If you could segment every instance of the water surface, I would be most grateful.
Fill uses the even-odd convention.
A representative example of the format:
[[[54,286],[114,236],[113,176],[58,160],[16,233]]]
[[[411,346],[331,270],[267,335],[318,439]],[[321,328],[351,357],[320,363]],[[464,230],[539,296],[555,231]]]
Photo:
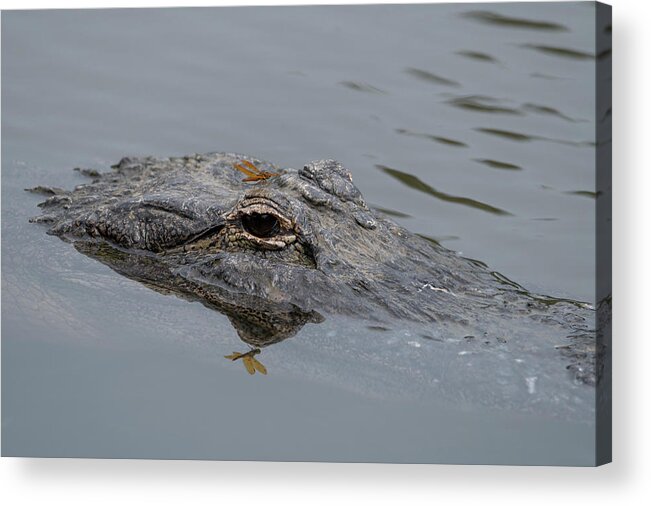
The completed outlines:
[[[415,329],[397,322],[388,328],[338,318],[304,328],[298,336],[266,349],[260,357],[270,374],[252,376],[222,356],[245,349],[225,317],[198,305],[156,293],[81,255],[27,220],[38,213],[39,198],[21,190],[44,183],[69,188],[85,180],[73,167],[104,169],[126,155],[168,156],[211,151],[243,152],[293,168],[318,158],[336,158],[348,167],[368,203],[407,228],[486,264],[535,292],[594,303],[594,70],[594,47],[594,7],[589,3],[537,4],[494,4],[3,12],[2,19],[2,217],[3,455],[492,463],[589,464],[594,460],[593,390],[572,382],[555,350],[527,349],[526,344],[489,352],[468,350],[467,343],[446,342],[436,329]]]

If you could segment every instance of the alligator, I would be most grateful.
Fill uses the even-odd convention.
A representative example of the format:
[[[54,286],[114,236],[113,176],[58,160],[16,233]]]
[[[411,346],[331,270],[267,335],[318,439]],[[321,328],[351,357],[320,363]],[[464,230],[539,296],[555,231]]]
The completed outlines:
[[[582,383],[596,384],[600,373],[594,308],[585,303],[534,294],[479,261],[461,255],[409,231],[368,206],[347,169],[335,160],[312,161],[300,169],[278,167],[267,161],[234,153],[212,153],[168,158],[126,157],[108,171],[81,170],[93,180],[70,191],[43,185],[30,190],[48,196],[40,205],[43,213],[30,221],[48,225],[47,232],[73,244],[80,252],[157,291],[201,303],[226,315],[242,340],[255,351],[293,336],[307,323],[318,323],[331,316],[341,315],[379,322],[400,321],[421,323],[464,338],[480,337],[487,343],[526,336],[528,326],[541,325],[550,336],[550,346],[557,347],[572,376]],[[247,354],[233,354],[232,360]]]

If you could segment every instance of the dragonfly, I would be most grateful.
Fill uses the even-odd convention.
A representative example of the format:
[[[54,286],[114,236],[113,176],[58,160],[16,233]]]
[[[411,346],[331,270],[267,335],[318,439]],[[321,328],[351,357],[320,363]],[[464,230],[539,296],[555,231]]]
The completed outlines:
[[[247,176],[247,177],[243,179],[243,182],[256,182],[268,179],[272,177],[278,176],[280,174],[260,170],[257,166],[247,160],[241,160],[240,163],[233,164],[233,167],[241,172]]]
[[[255,358],[255,355],[259,354],[262,350],[255,348],[246,353],[241,353],[235,352],[231,354],[224,357],[233,361],[241,359],[245,367],[249,374],[253,375],[257,371],[266,376],[267,371],[264,365]]]

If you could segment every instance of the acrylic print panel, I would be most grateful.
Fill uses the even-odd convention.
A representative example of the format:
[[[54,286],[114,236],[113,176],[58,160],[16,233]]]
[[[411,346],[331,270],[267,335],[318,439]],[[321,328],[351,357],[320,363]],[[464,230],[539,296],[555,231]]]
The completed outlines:
[[[589,466],[609,461],[610,389],[610,7],[589,2],[37,11],[2,12],[2,451],[4,456],[563,465]]]

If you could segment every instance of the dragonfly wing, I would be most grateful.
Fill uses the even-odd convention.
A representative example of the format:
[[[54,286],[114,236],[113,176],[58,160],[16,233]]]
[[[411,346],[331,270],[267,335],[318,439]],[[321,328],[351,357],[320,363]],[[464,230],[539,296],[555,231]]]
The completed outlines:
[[[241,164],[242,163],[248,167],[248,169],[254,173],[260,173],[260,169],[252,163],[247,160],[241,160]]]
[[[265,366],[255,358],[251,358],[254,368],[262,374],[265,375],[267,374],[267,370]]]
[[[256,177],[258,173],[257,171],[252,171],[245,167],[240,164],[235,163],[233,166],[236,169],[240,171],[246,175],[250,177]]]
[[[243,362],[247,371],[252,375],[255,373],[255,368],[253,364],[253,360],[251,356],[247,356],[243,358]]]

